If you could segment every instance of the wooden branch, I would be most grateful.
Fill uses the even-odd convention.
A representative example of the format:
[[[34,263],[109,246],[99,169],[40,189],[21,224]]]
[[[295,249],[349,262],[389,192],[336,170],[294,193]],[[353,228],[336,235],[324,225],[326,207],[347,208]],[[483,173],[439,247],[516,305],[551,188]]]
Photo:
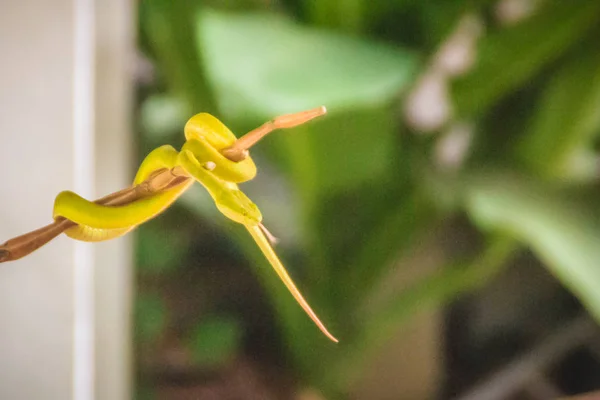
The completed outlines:
[[[178,167],[171,169],[166,168],[155,171],[150,177],[138,185],[115,192],[95,201],[95,203],[108,206],[119,206],[129,204],[143,198],[175,187],[185,182],[190,178]],[[29,254],[38,249],[68,229],[77,225],[77,224],[67,219],[60,217],[50,224],[33,231],[11,239],[0,246],[0,263],[19,259]]]

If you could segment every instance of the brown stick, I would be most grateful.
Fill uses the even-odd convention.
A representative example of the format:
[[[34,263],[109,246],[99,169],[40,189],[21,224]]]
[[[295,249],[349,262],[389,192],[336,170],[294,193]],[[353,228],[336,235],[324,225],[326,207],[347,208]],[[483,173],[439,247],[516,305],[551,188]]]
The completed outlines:
[[[184,172],[176,168],[170,170],[165,168],[154,172],[148,179],[138,185],[115,192],[95,201],[98,204],[110,206],[117,206],[129,204],[137,200],[165,190],[173,188],[185,182],[189,179]],[[68,229],[77,225],[77,224],[67,219],[61,217],[56,219],[53,223],[33,231],[14,238],[9,240],[0,246],[0,263],[19,259],[29,254],[38,249]]]
[[[324,115],[327,111],[325,107],[321,106],[313,109],[287,115],[279,116],[242,136],[231,146],[222,150],[221,153],[230,160],[235,162],[239,162],[247,158],[249,153],[248,150],[266,135],[277,129],[292,128],[305,123],[317,117]]]
[[[41,228],[9,240],[0,247],[0,262],[3,262],[15,260],[29,254],[42,246],[63,232],[70,227],[76,225],[69,220],[61,219]]]

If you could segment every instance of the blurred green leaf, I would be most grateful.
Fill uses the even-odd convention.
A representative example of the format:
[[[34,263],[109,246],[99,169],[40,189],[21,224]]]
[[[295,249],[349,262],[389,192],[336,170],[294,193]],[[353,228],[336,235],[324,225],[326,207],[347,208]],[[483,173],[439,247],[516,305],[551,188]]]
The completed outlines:
[[[199,15],[199,50],[203,52],[207,73],[214,85],[221,110],[228,116],[254,122],[277,115],[312,108],[324,104],[333,111],[386,104],[408,84],[417,66],[415,55],[403,49],[299,26],[280,16],[259,13],[243,15],[229,14],[206,10]]]
[[[468,186],[467,208],[474,222],[484,230],[500,231],[511,235],[529,246],[544,263],[580,300],[596,318],[600,321],[600,291],[597,286],[600,281],[600,215],[597,200],[592,203],[580,201],[561,192],[543,187],[531,181],[496,175],[487,175],[475,180]]]
[[[596,162],[580,165],[587,158],[581,153],[591,147],[593,137],[600,132],[600,53],[597,49],[598,43],[595,39],[590,46],[585,47],[565,64],[552,78],[544,92],[539,106],[534,115],[531,129],[527,132],[519,149],[521,157],[541,175],[577,178],[595,176],[597,172]]]
[[[242,329],[238,320],[232,317],[227,317],[223,315],[217,316],[205,316],[196,326],[193,330],[189,343],[190,348],[194,363],[203,367],[215,367],[220,366],[232,359],[238,351],[242,334]]]
[[[478,47],[477,62],[473,70],[465,76],[454,82],[453,89],[456,111],[462,116],[480,113],[511,91],[524,84],[544,67],[555,60],[593,28],[600,19],[600,1],[575,0],[573,1],[551,1],[534,16],[514,26],[507,27],[481,39]]]
[[[142,342],[154,342],[162,332],[167,322],[167,309],[161,297],[155,294],[150,293],[140,292],[137,297],[135,305],[136,333],[137,338]]]
[[[297,128],[293,133],[278,135],[271,140],[285,157],[284,163],[288,164],[293,178],[298,187],[300,197],[307,201],[318,199],[325,195],[331,196],[340,191],[348,191],[369,183],[390,180],[396,162],[394,158],[400,143],[390,106],[369,109],[361,109],[325,116],[306,127]]]

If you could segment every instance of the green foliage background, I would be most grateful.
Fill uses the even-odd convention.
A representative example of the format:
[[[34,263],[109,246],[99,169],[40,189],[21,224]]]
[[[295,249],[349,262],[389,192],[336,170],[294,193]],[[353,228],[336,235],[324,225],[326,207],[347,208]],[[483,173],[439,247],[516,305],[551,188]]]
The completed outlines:
[[[139,259],[142,275],[165,276],[180,264],[190,244],[195,223],[223,232],[237,252],[250,261],[275,314],[281,343],[302,383],[317,387],[332,398],[347,396],[352,383],[364,371],[366,359],[381,350],[396,329],[416,312],[451,300],[466,291],[483,287],[519,249],[529,248],[596,318],[600,318],[600,225],[597,140],[600,127],[600,1],[537,1],[533,14],[516,23],[502,25],[494,15],[496,2],[481,0],[347,0],[227,1],[145,0],[140,3],[141,46],[155,64],[158,83],[143,93],[139,123],[144,136],[142,154],[163,143],[181,144],[184,120],[198,111],[213,112],[239,135],[277,115],[327,105],[328,116],[288,132],[275,133],[255,150],[260,177],[243,187],[263,211],[267,226],[284,240],[278,251],[310,302],[341,342],[337,347],[327,342],[291,298],[244,232],[218,216],[209,198],[198,189],[178,203],[184,208],[168,216],[179,222],[170,226],[162,220],[139,229]],[[446,80],[452,114],[432,132],[422,133],[406,120],[402,108],[445,42],[465,15],[479,16],[486,26],[475,47],[475,64],[461,76]],[[394,267],[393,261],[413,248],[431,232],[455,216],[466,216],[481,240],[473,254],[451,260],[411,288],[397,293],[376,312],[364,312],[366,302],[378,291]],[[198,321],[190,342],[199,365],[217,363],[236,349],[244,328],[228,315]],[[453,127],[465,123],[474,128],[464,161],[453,169],[442,167],[435,153]],[[138,300],[138,332],[143,343],[160,334],[167,313],[161,300],[143,292]]]

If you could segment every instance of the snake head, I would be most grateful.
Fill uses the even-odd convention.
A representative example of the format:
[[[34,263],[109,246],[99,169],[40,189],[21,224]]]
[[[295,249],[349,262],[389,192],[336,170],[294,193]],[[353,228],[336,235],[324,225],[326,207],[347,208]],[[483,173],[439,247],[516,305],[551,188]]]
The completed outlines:
[[[262,214],[256,205],[234,184],[228,184],[216,193],[214,193],[215,202],[220,212],[230,219],[244,225],[257,226],[262,220]]]

